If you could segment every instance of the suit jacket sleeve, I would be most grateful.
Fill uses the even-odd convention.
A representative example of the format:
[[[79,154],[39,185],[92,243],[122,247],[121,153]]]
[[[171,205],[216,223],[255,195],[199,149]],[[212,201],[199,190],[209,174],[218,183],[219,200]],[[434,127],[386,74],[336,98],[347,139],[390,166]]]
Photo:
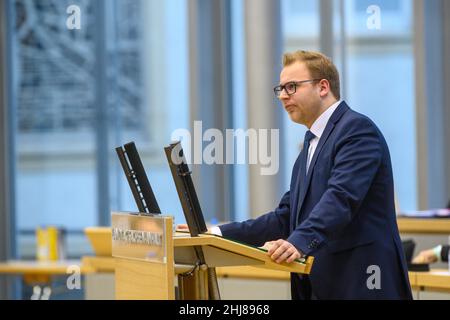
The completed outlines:
[[[220,229],[224,237],[247,243],[256,246],[262,246],[267,241],[279,239],[281,238],[286,239],[289,233],[290,205],[290,192],[288,191],[283,196],[277,208],[273,211],[265,214],[255,219],[251,219],[243,222],[234,222],[227,224],[221,225]]]
[[[308,255],[325,243],[330,235],[338,233],[351,222],[370,188],[381,163],[382,153],[382,147],[380,133],[370,120],[360,118],[349,122],[346,126],[346,132],[336,139],[335,144],[333,164],[331,170],[326,190],[305,221],[298,226],[289,237],[288,241],[304,254]]]

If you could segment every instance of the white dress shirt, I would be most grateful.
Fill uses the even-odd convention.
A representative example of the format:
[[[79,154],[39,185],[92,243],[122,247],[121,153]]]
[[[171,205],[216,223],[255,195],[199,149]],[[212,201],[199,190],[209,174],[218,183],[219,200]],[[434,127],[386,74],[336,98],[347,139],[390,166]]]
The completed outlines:
[[[308,173],[309,166],[317,146],[320,139],[331,116],[341,102],[341,100],[339,100],[322,113],[314,122],[309,130],[316,136],[310,141],[310,145],[308,150],[307,169]]]
[[[218,226],[215,226],[211,227],[210,231],[212,234],[222,236],[222,234],[220,228]]]

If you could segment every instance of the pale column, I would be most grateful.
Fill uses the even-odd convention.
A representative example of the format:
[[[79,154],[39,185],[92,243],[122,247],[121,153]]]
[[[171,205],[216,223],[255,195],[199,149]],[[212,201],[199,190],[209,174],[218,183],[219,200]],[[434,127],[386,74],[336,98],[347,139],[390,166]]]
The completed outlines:
[[[279,81],[279,74],[281,70],[282,42],[280,2],[276,0],[245,0],[246,57],[247,73],[247,99],[248,129],[280,129],[282,121],[282,110],[278,102],[274,97],[272,89]],[[279,150],[280,154],[279,158],[280,164],[278,173],[274,175],[261,175],[261,164],[249,165],[249,200],[250,216],[255,217],[267,212],[276,207],[283,193],[282,186],[282,164],[283,160],[281,144],[282,136],[280,131]]]

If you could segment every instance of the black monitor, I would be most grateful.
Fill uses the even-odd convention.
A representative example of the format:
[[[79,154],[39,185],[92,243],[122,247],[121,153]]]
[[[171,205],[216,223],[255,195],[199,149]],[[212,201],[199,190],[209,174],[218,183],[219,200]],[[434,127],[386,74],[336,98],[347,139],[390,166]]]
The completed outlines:
[[[207,232],[207,228],[191,176],[191,173],[185,159],[181,143],[178,141],[164,148],[172,175],[182,207],[191,235],[192,236],[196,236],[199,234]]]
[[[406,240],[402,240],[402,245],[405,256],[407,263],[411,263],[413,259],[414,251],[416,244],[414,240],[412,239],[408,239]]]
[[[200,234],[207,232],[207,229],[195,189],[187,163],[185,159],[181,143],[178,141],[164,148],[171,172],[188,226],[192,237],[198,236]],[[208,267],[208,287],[209,295],[212,300],[220,300],[220,294],[217,279],[215,267]],[[197,257],[199,265],[205,265],[205,259],[202,247],[200,246],[194,246],[195,253]]]
[[[115,149],[119,158],[120,162],[137,205],[139,212],[151,214],[160,214],[161,212],[158,204],[148,179],[144,168],[134,142],[130,142],[122,146],[118,147]]]

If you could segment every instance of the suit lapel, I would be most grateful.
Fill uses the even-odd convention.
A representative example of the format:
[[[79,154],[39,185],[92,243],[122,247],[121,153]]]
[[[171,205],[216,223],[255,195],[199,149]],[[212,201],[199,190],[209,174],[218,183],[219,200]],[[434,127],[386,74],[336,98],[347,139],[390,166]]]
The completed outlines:
[[[315,164],[317,160],[322,148],[327,140],[334,127],[336,122],[338,122],[341,117],[349,108],[343,100],[339,105],[334,112],[330,118],[315,150],[309,166],[309,169],[307,173],[305,186],[297,189],[297,190],[301,190],[298,203],[296,210],[297,224],[299,221],[300,215],[300,211],[302,207],[306,193],[308,191],[314,169]]]

